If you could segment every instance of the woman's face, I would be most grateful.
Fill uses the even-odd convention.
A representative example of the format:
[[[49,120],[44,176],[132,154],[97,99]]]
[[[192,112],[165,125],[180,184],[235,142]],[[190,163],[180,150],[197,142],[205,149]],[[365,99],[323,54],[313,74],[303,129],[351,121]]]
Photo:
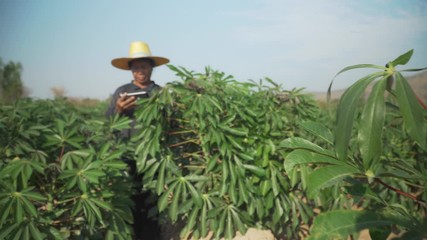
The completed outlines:
[[[146,60],[136,60],[132,62],[130,66],[135,82],[144,85],[150,82],[151,80],[151,75],[153,68],[153,67],[150,61]]]

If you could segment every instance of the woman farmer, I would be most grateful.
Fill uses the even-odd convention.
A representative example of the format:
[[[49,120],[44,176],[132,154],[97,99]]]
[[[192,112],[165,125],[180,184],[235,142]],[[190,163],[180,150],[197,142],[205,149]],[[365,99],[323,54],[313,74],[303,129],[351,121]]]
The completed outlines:
[[[129,57],[117,58],[112,60],[112,65],[117,68],[124,70],[129,70],[132,72],[133,80],[117,88],[112,97],[111,102],[106,112],[106,117],[109,118],[116,114],[129,117],[134,120],[134,113],[137,99],[141,97],[150,97],[154,91],[158,90],[162,88],[151,79],[153,68],[165,64],[169,62],[169,59],[152,55],[148,44],[139,41],[131,43],[129,51]],[[148,217],[148,210],[155,206],[155,202],[148,202],[152,197],[149,192],[141,192],[142,186],[138,185],[142,183],[142,176],[136,173],[136,165],[134,159],[125,159],[124,161],[130,166],[130,173],[135,179],[135,183],[139,186],[132,198],[135,204],[133,213],[134,219],[134,229],[135,239],[159,239],[160,234],[160,227],[157,221]],[[118,137],[123,140],[128,140],[132,135],[134,129],[130,128],[121,131]],[[137,95],[133,94],[141,93]]]

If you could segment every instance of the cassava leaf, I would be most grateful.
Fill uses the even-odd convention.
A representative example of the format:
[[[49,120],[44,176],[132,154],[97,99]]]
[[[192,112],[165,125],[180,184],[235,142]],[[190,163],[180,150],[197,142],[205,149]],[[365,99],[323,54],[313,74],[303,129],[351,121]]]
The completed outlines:
[[[418,102],[414,93],[407,81],[400,73],[396,73],[395,80],[396,78],[396,91],[397,99],[404,121],[404,125],[406,130],[413,140],[417,142],[421,148],[427,151],[427,131],[426,122],[424,118],[424,113],[425,111]]]
[[[338,165],[343,165],[344,163],[332,157],[308,151],[304,149],[297,149],[288,154],[285,158],[284,165],[285,171],[289,174],[294,168],[296,166],[300,164],[319,163]]]
[[[386,77],[375,84],[369,97],[364,107],[361,118],[361,122],[358,135],[360,146],[360,150],[366,170],[370,169],[371,165],[378,160],[382,152],[382,133],[384,125],[385,117],[385,107],[384,96],[386,85]]]
[[[315,194],[320,190],[333,185],[337,183],[347,177],[360,172],[357,168],[349,165],[334,165],[332,166],[328,166],[317,169],[309,175],[307,187],[308,187],[308,195],[311,197],[315,197]]]
[[[293,138],[288,138],[279,143],[279,147],[285,148],[298,149],[306,149],[315,152],[325,154],[332,154],[332,153],[319,146],[314,143],[310,142],[310,141],[300,137],[291,137]]]
[[[373,81],[379,77],[380,77],[386,74],[383,72],[378,72],[369,75],[361,79],[347,89],[341,98],[339,104],[337,111],[336,125],[334,133],[335,139],[335,147],[338,158],[343,162],[347,157],[347,153],[351,136],[352,129],[356,111],[361,97],[368,85]]]
[[[357,233],[364,229],[372,228],[374,227],[385,226],[393,224],[394,222],[377,213],[372,211],[365,211],[343,210],[336,210],[322,213],[315,218],[310,234],[309,240],[314,240],[345,239],[351,234]]]
[[[389,64],[393,67],[397,66],[398,65],[404,65],[408,63],[412,56],[414,51],[413,49],[412,49],[407,52],[401,55],[391,62]]]
[[[304,121],[298,124],[302,127],[303,127],[303,129],[320,138],[330,144],[333,144],[333,135],[331,131],[326,127],[322,124],[318,122],[312,121]]]
[[[386,67],[381,66],[372,64],[358,64],[356,65],[348,66],[339,71],[334,77],[329,86],[327,92],[327,100],[329,101],[330,99],[331,91],[333,83],[336,77],[342,73],[346,72],[350,70],[364,68],[370,68],[386,70]]]

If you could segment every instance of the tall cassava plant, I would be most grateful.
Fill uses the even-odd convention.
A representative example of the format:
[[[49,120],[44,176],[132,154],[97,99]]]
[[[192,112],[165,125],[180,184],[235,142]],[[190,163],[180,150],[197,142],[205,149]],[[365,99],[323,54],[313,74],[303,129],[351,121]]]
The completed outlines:
[[[205,237],[211,230],[216,238],[223,236],[230,240],[238,231],[245,233],[247,228],[258,225],[272,229],[275,234],[283,233],[290,238],[298,238],[297,233],[309,223],[313,214],[312,206],[304,200],[304,195],[298,190],[293,190],[293,184],[285,174],[283,167],[283,155],[277,151],[279,143],[286,138],[297,134],[296,123],[303,120],[318,119],[319,112],[314,100],[297,89],[286,92],[270,79],[266,79],[270,86],[254,82],[244,83],[236,81],[232,76],[207,68],[205,73],[195,73],[182,68],[169,66],[182,80],[168,84],[157,94],[151,98],[141,100],[137,114],[137,124],[140,134],[133,139],[138,169],[143,175],[143,186],[158,196],[158,211],[175,222],[184,220],[185,226],[181,232],[181,237]]]
[[[350,66],[340,71],[337,75],[353,69],[362,68],[371,68],[380,70],[360,79],[345,91],[339,103],[336,115],[336,127],[331,131],[320,123],[304,122],[300,126],[324,142],[325,146],[321,147],[309,142],[301,141],[298,145],[295,138],[286,139],[280,146],[295,149],[286,157],[284,166],[287,173],[291,174],[303,165],[312,164],[314,171],[307,177],[307,188],[310,198],[323,201],[324,212],[315,218],[311,233],[312,239],[329,239],[339,237],[344,238],[348,235],[356,233],[368,227],[373,236],[384,238],[391,232],[390,227],[396,225],[406,232],[405,237],[425,237],[426,212],[427,158],[426,110],[417,98],[401,72],[410,71],[418,71],[426,69],[412,69],[397,71],[396,66],[407,64],[413,53],[412,49],[384,66],[365,64]],[[322,196],[330,191],[331,187],[341,192],[347,198],[352,199],[352,204],[338,207],[334,203],[328,210],[326,202],[332,200]],[[372,89],[366,99],[361,99],[368,87],[373,84]],[[393,154],[406,148],[406,150],[398,153],[401,159],[397,159]],[[365,209],[360,211],[350,210],[356,206]],[[327,93],[331,91],[332,81]],[[386,144],[397,144],[390,147]]]
[[[385,67],[371,64],[365,64],[350,66],[343,69],[337,75],[356,68],[370,68],[379,69],[383,71],[373,73],[361,79],[348,89],[341,98],[337,114],[337,126],[335,130],[335,148],[339,159],[344,160],[347,156],[347,151],[351,137],[352,128],[357,107],[359,100],[366,89],[368,85],[376,81],[361,113],[361,120],[364,124],[360,124],[358,135],[364,167],[367,171],[376,171],[371,167],[376,165],[382,152],[381,147],[386,107],[385,94],[387,92],[391,94],[397,102],[403,121],[404,126],[409,135],[423,150],[427,151],[427,139],[425,119],[425,112],[422,106],[418,101],[406,79],[402,76],[401,72],[416,71],[425,70],[423,69],[412,69],[397,71],[396,67],[399,65],[405,65],[410,59],[413,53],[413,49],[392,61],[387,63]],[[329,93],[332,85],[332,82],[327,92]],[[394,84],[395,88],[391,88]]]

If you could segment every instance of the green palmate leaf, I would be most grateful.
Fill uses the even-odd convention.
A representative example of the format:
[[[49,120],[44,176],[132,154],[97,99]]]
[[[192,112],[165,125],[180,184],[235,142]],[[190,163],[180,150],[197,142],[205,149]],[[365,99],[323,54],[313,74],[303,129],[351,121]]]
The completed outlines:
[[[252,154],[249,154],[249,155],[244,152],[236,152],[236,155],[234,155],[234,159],[240,163],[242,162],[238,160],[239,158],[245,161],[250,161],[254,160],[254,158]]]
[[[260,185],[261,194],[262,196],[266,196],[270,190],[272,185],[271,182],[272,181],[264,180]]]
[[[398,161],[390,163],[390,168],[379,174],[381,174],[381,176],[390,176],[398,178],[407,179],[417,179],[423,181],[427,183],[427,174],[424,174],[426,170],[422,168],[418,169],[413,167],[413,166],[410,162],[404,161]]]
[[[168,69],[169,68],[176,73],[177,76],[181,76],[183,77],[190,78],[190,80],[193,76],[192,72],[187,71],[185,68],[181,67],[178,68],[172,65],[167,65]]]
[[[84,138],[82,137],[72,137],[74,138],[70,138],[65,141],[67,143],[77,149],[81,149],[83,147],[78,143],[84,140]]]
[[[74,204],[72,209],[71,210],[71,216],[75,216],[80,213],[83,209],[83,204],[81,200],[77,200],[75,204]]]
[[[43,240],[42,234],[41,233],[39,229],[35,226],[33,222],[31,222],[28,224],[30,232],[32,239],[39,240]]]
[[[205,97],[221,112],[223,112],[223,110],[219,103],[217,99],[210,96]]]
[[[7,202],[3,202],[2,200],[2,204],[0,206],[1,213],[0,224],[0,229],[3,224],[4,224],[6,219],[7,219],[9,215],[12,211],[13,206],[14,202],[14,199],[12,198],[10,198]]]
[[[370,211],[336,210],[338,211],[333,211],[322,213],[315,218],[310,234],[309,240],[314,240],[345,239],[351,234],[357,233],[364,229],[366,229],[383,226],[387,226],[393,224],[393,221],[376,212]]]
[[[274,207],[275,211],[273,213],[272,220],[274,224],[278,222],[282,217],[284,213],[284,210],[281,203],[280,199],[278,198],[279,197],[275,198],[275,205]]]
[[[414,69],[409,69],[401,70],[398,72],[417,72],[425,70],[427,70],[427,68],[418,68]]]
[[[92,169],[89,170],[85,170],[82,174],[87,181],[88,179],[88,182],[95,183],[99,183],[99,178],[105,176],[105,173],[103,171]]]
[[[317,192],[322,189],[333,185],[339,182],[345,178],[352,175],[361,172],[353,166],[347,165],[334,165],[332,166],[322,167],[314,171],[309,177],[307,186],[308,188],[308,193],[310,197],[314,197]]]
[[[238,179],[239,191],[239,196],[241,200],[240,201],[247,203],[248,203],[249,199],[248,187],[244,184],[242,179],[244,178],[240,178]]]
[[[261,177],[265,176],[266,174],[266,170],[257,166],[253,165],[245,164],[241,165],[247,170],[248,170],[255,174],[256,176]]]
[[[364,68],[370,68],[386,70],[386,67],[381,66],[377,65],[369,64],[357,64],[359,65],[354,65],[346,67],[341,70],[335,75],[328,88],[327,94],[327,98],[329,102],[332,86],[334,81],[336,77],[342,73],[346,72],[350,70]]]
[[[279,143],[279,147],[285,148],[298,149],[306,149],[315,152],[325,154],[333,154],[331,153],[319,146],[305,139],[298,137],[291,137],[293,138],[288,138]]]
[[[61,159],[61,169],[65,169],[68,165],[66,164],[74,158],[78,159],[85,158],[89,157],[93,151],[94,150],[88,149],[83,149],[79,150],[69,151],[64,154]]]
[[[103,162],[102,166],[106,167],[111,170],[111,169],[115,169],[120,170],[126,169],[127,165],[127,164],[122,161],[110,161],[106,162]]]
[[[109,142],[105,143],[104,143],[101,147],[98,152],[99,156],[103,159],[109,156],[110,155],[109,153],[109,149],[111,149],[112,144]]]
[[[225,194],[227,192],[228,186],[229,184],[227,180],[229,177],[229,171],[228,167],[227,160],[223,160],[221,166],[222,164],[222,180],[220,194],[221,196]]]
[[[95,222],[95,218],[99,220],[97,221],[102,221],[102,215],[100,210],[92,199],[93,198],[87,198],[89,199],[82,200],[83,204],[83,209],[85,210],[85,214],[90,220],[92,217],[93,221],[92,224],[96,223]]]
[[[204,237],[206,236],[208,232],[207,225],[207,208],[206,203],[204,203],[201,214],[200,219],[200,226],[199,228],[201,232],[201,236]]]
[[[0,229],[0,239],[13,239],[10,236],[10,234],[20,227],[20,223],[18,222],[17,222]],[[15,239],[19,239],[19,236],[18,238]]]
[[[197,207],[202,207],[203,203],[203,200],[199,193],[196,189],[190,182],[186,182],[187,187],[190,191],[190,193],[194,202]]]
[[[111,204],[107,202],[101,200],[93,197],[94,198],[90,198],[90,201],[94,202],[96,205],[106,210],[111,211],[113,210]]]
[[[311,133],[317,137],[322,139],[328,143],[331,144],[333,144],[333,135],[331,131],[322,124],[318,122],[310,121],[305,121],[298,124],[307,131]]]
[[[78,176],[73,176],[75,177],[71,177],[71,179],[67,180],[66,185],[65,184],[66,189],[70,189],[74,187],[76,185],[79,178]]]
[[[119,115],[116,115],[110,127],[113,130],[121,130],[129,128],[130,124],[131,124],[132,120],[126,117],[119,117]]]
[[[230,181],[231,179],[230,185],[231,183],[231,187],[232,189],[235,185],[237,180],[236,177],[236,168],[232,161],[228,161],[227,160],[229,169],[230,177]]]
[[[225,238],[228,239],[232,239],[235,234],[234,226],[232,221],[232,217],[229,209],[227,212],[227,217],[225,233]]]
[[[236,118],[237,114],[235,113],[232,114],[228,116],[224,119],[223,118],[222,124],[224,125],[228,125],[232,124],[232,123]]]
[[[372,199],[376,201],[377,202],[381,202],[385,204],[387,203],[379,197],[377,192],[375,192],[370,188],[369,188],[367,184],[360,184],[356,183],[356,184],[349,186],[348,185],[345,189],[345,192],[352,195],[353,196],[363,197],[368,199]]]
[[[155,159],[150,159],[148,163],[147,161],[146,168],[145,170],[144,168],[144,178],[147,178],[152,177],[156,174],[157,170],[160,165],[160,163]]]
[[[191,174],[193,175],[189,175],[185,176],[185,179],[189,181],[196,181],[194,182],[203,181],[208,181],[209,179],[209,177],[207,176],[201,175]]]
[[[238,150],[243,151],[244,149],[244,147],[236,141],[234,137],[225,136],[227,137],[225,138],[229,141],[227,142],[230,142],[232,146]]]
[[[300,171],[299,172],[301,179],[301,185],[303,189],[307,189],[307,184],[308,174],[309,176],[308,172],[308,168],[312,166],[305,165],[301,165],[299,168]]]
[[[280,87],[278,84],[271,79],[267,77],[264,78],[264,79],[275,87],[278,88]]]
[[[302,164],[317,163],[321,163],[339,165],[344,165],[344,163],[340,161],[335,158],[325,155],[320,154],[303,149],[297,149],[288,154],[285,158],[284,165],[285,171],[289,174],[290,174],[296,165]]]
[[[223,210],[220,216],[218,223],[218,229],[217,227],[215,236],[218,240],[220,235],[221,237],[221,235],[224,231],[226,220],[226,212],[228,211],[224,210]]]
[[[276,169],[275,168],[271,168],[271,178],[273,193],[275,197],[279,194],[279,189],[280,189],[277,179],[277,175],[278,173]]]
[[[74,169],[72,170],[66,170],[62,172],[58,179],[64,179],[72,177],[77,176],[79,170],[78,169]]]
[[[233,210],[230,210],[232,215],[234,224],[242,235],[246,234],[247,228],[244,223],[243,223],[241,218],[237,210],[231,209]]]
[[[384,125],[385,115],[385,108],[384,95],[386,87],[386,77],[377,82],[374,86],[365,106],[362,113],[361,119],[361,123],[359,129],[359,136],[360,150],[366,170],[370,169],[371,165],[378,160],[382,152],[382,133]]]
[[[24,214],[23,207],[19,198],[20,197],[14,197],[15,214],[16,221],[18,222],[22,222],[24,217]]]
[[[167,190],[167,191],[162,194],[157,202],[157,206],[159,210],[159,212],[162,212],[167,207],[168,201],[171,196],[171,194],[174,190],[178,183],[178,181],[175,181]]]
[[[369,75],[361,79],[347,89],[341,98],[337,111],[337,121],[335,131],[334,133],[335,137],[335,147],[338,158],[343,161],[347,158],[347,153],[352,131],[354,119],[355,114],[361,97],[368,85],[377,78],[385,75],[385,72],[378,72]]]
[[[419,233],[424,233],[424,237],[426,236],[427,232],[425,228],[427,221],[423,224],[421,219],[417,219],[417,218],[413,216],[412,210],[407,208],[402,205],[396,203],[389,204],[386,208],[384,208],[378,210],[379,214],[396,224],[397,224],[406,228],[409,230],[414,230]],[[424,217],[424,221],[426,220]]]
[[[200,209],[198,208],[193,208],[193,209],[190,214],[186,225],[182,231],[181,230],[180,236],[182,239],[186,239],[188,237],[188,233],[193,230]]]
[[[9,175],[14,179],[17,179],[19,175],[22,181],[21,181],[24,186],[24,188],[27,184],[28,180],[32,176],[33,172],[33,170],[35,170],[40,173],[43,173],[44,169],[44,165],[36,161],[19,158],[17,158],[13,160],[5,167],[6,168],[0,169],[0,174],[4,176]]]
[[[407,170],[397,169],[395,168],[397,164],[392,164],[394,165],[391,169],[387,169],[387,171],[380,171],[376,173],[376,176],[379,177],[391,177],[401,179],[410,180],[414,180],[427,181],[427,176],[426,174],[422,174],[415,172],[413,168],[411,166],[411,169]]]
[[[121,155],[124,153],[121,151],[116,150],[116,151],[104,153],[105,154],[99,154],[100,158],[100,160],[102,160],[106,162],[108,162],[116,160],[121,159]],[[105,146],[109,147],[108,145]]]
[[[55,122],[55,127],[59,134],[62,136],[64,135],[65,122],[64,121],[60,119],[56,119]]]
[[[114,240],[114,232],[110,230],[108,230],[106,234],[104,239],[107,240]]]
[[[182,182],[179,182],[178,187],[177,185],[176,191],[173,192],[172,203],[170,208],[169,209],[169,216],[173,223],[175,223],[178,217],[178,213],[179,209],[178,210],[179,204],[178,206],[180,196],[182,191],[182,187],[183,189],[184,187]]]
[[[11,193],[16,191],[17,190],[16,185],[12,184],[14,183],[10,181],[6,181],[2,180],[4,181],[0,181],[0,185],[1,189],[6,190],[1,192],[0,193],[0,197],[4,197],[5,195],[7,196]]]
[[[56,229],[57,228],[51,227],[48,229],[49,237],[50,237],[56,240],[63,240],[64,238],[64,237],[61,233],[61,232]]]
[[[394,67],[398,65],[406,65],[404,64],[408,63],[412,56],[414,51],[412,49],[407,52],[401,55],[391,62],[388,64],[392,67]]]
[[[396,90],[397,100],[399,104],[400,110],[403,116],[404,121],[404,125],[407,131],[411,138],[419,144],[422,149],[427,150],[427,142],[426,144],[427,137],[427,133],[426,122],[424,119],[424,115],[425,111],[418,102],[416,97],[413,91],[407,81],[400,73],[396,73],[395,80],[396,78]]]
[[[33,216],[37,216],[37,211],[35,207],[26,197],[22,196],[21,195],[20,200],[22,203],[24,209],[26,213],[31,215]]]
[[[161,162],[156,185],[156,191],[157,195],[159,195],[164,191],[165,179],[165,171],[167,163],[167,160],[165,159]]]
[[[77,176],[79,177],[75,177],[77,178],[77,182],[79,189],[83,192],[87,192],[88,185],[83,176]]]
[[[247,136],[249,131],[248,129],[244,128],[231,128],[227,126],[223,125],[219,125],[220,128],[225,131],[233,135],[240,136]]]

